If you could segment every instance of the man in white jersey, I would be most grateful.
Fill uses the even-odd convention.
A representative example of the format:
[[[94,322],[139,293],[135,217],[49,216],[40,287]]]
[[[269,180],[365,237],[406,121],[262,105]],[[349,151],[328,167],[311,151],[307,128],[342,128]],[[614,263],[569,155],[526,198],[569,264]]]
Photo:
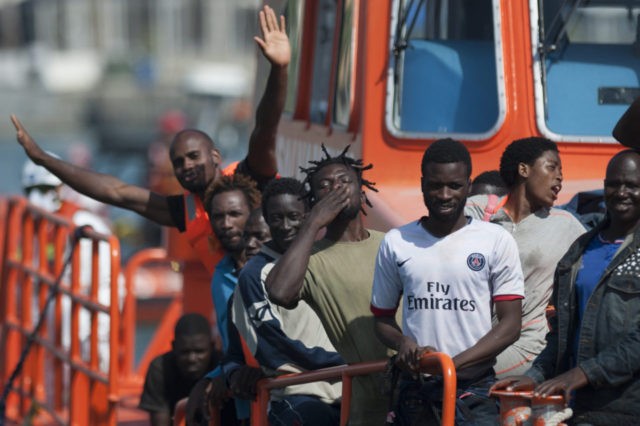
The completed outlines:
[[[465,145],[451,139],[442,139],[433,143],[423,154],[421,184],[424,202],[430,215],[391,231],[385,237],[379,249],[374,276],[371,307],[376,319],[375,325],[378,338],[389,347],[398,351],[397,363],[405,372],[401,380],[397,418],[400,425],[439,424],[443,380],[438,376],[422,377],[418,374],[419,360],[423,353],[430,351],[444,352],[453,358],[458,378],[458,402],[456,412],[456,424],[494,424],[497,420],[497,406],[488,396],[488,389],[495,380],[493,365],[498,354],[518,338],[521,324],[521,305],[524,292],[523,278],[516,244],[511,235],[499,226],[465,217],[463,212],[470,185],[471,159]],[[401,296],[403,303],[402,330],[394,318]],[[495,306],[498,322],[492,327],[492,310]]]

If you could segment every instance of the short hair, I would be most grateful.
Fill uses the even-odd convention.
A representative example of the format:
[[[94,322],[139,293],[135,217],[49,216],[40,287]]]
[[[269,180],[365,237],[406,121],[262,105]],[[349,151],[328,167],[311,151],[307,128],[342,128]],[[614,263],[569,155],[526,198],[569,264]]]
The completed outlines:
[[[506,187],[506,186],[498,170],[492,170],[486,171],[480,174],[472,181],[472,185],[479,184],[483,184],[490,185],[498,187]]]
[[[274,179],[267,184],[262,193],[262,214],[265,219],[267,218],[267,204],[270,198],[280,195],[291,195],[296,196],[304,203],[305,210],[309,210],[309,202],[303,182],[291,177],[282,177],[284,178]]]
[[[472,170],[471,158],[468,149],[459,141],[449,138],[445,138],[434,141],[424,152],[421,164],[421,171],[423,174],[427,164],[432,163],[441,164],[463,162],[467,168],[467,177],[470,177]]]
[[[200,314],[194,313],[188,313],[183,315],[182,315],[176,323],[174,330],[174,339],[180,336],[206,335],[211,336],[211,327],[208,320]]]
[[[341,164],[354,171],[357,177],[359,185],[367,188],[375,192],[379,192],[375,187],[375,183],[365,179],[362,173],[373,168],[373,164],[364,165],[363,159],[355,159],[346,155],[351,145],[347,145],[345,149],[338,155],[333,158],[330,154],[323,143],[321,147],[324,156],[321,160],[308,162],[312,165],[306,168],[300,167],[302,173],[307,174],[303,184],[308,185],[310,189],[307,196],[311,203],[315,203],[315,196],[312,189],[311,182],[316,174],[325,167],[332,164]],[[372,205],[364,192],[365,205],[372,207]],[[363,209],[362,212],[366,214]]]
[[[518,181],[518,166],[521,162],[532,166],[538,158],[546,151],[550,151],[559,152],[556,143],[546,138],[538,137],[529,137],[516,140],[507,146],[501,157],[500,164],[500,175],[509,189],[513,188]]]
[[[205,192],[204,205],[208,213],[211,211],[212,201],[215,196],[221,193],[235,191],[239,191],[243,193],[249,206],[250,211],[260,207],[261,201],[261,195],[256,183],[252,178],[242,174],[235,174],[222,176],[210,183]]]

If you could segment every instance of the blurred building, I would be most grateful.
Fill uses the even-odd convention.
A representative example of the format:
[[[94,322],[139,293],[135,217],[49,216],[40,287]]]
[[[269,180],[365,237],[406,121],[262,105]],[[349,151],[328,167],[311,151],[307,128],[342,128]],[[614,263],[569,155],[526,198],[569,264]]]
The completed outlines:
[[[0,118],[15,113],[24,120],[30,132],[43,146],[68,158],[66,151],[71,144],[84,143],[94,155],[94,169],[119,176],[123,181],[149,186],[149,147],[164,137],[161,119],[169,111],[178,111],[185,116],[185,126],[199,128],[212,136],[229,162],[245,154],[253,112],[254,71],[257,55],[253,36],[259,33],[256,13],[260,0],[0,0],[0,96],[4,101],[0,106]],[[110,209],[110,216],[123,243],[123,252],[136,249],[150,237],[141,234],[141,230],[151,225],[136,215],[120,209]],[[22,163],[24,155],[14,141],[10,124],[6,118],[0,122],[0,166],[5,170]],[[3,182],[3,191],[16,192],[18,172],[14,181]]]
[[[251,37],[255,32],[257,0],[0,0],[0,48],[4,61],[27,62],[33,72],[39,73],[46,79],[48,73],[58,72],[57,79],[79,75],[81,79],[97,78],[100,73],[119,67],[132,67],[140,78],[155,79],[160,82],[171,82],[191,67],[203,61],[225,62],[245,66],[253,60],[253,45]],[[66,60],[90,74],[74,72],[71,66],[66,70],[54,69]],[[19,84],[20,76],[2,77],[0,83]],[[18,72],[28,64],[13,63]],[[76,84],[87,83],[76,80]]]

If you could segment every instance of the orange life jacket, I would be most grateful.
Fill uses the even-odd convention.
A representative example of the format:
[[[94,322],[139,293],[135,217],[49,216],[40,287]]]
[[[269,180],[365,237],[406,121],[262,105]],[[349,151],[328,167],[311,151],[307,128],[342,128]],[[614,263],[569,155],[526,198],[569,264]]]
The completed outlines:
[[[215,266],[222,258],[224,254],[219,242],[214,234],[209,220],[208,213],[204,207],[202,200],[194,194],[188,192],[183,194],[185,209],[185,230],[184,234],[205,268],[212,277],[215,270]],[[234,173],[239,162],[234,162],[222,170],[223,175],[230,175]]]

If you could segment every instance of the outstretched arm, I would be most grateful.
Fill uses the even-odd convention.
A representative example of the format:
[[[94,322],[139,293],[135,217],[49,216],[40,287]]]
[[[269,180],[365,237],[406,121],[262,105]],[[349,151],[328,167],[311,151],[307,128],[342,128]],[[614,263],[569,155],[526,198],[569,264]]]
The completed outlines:
[[[265,286],[270,300],[277,304],[289,309],[294,308],[298,303],[313,246],[316,236],[321,229],[329,224],[348,204],[348,186],[343,186],[332,191],[315,204],[291,245],[269,273],[265,281]]]
[[[79,167],[55,157],[42,150],[28,133],[25,128],[15,115],[11,115],[11,120],[16,130],[16,139],[24,149],[28,157],[35,163],[44,167],[73,189],[81,193],[104,203],[131,210],[161,225],[170,226],[176,226],[171,217],[166,197],[152,192],[147,189],[125,183],[113,176],[95,172]]]
[[[619,142],[627,147],[636,148],[640,148],[640,98],[637,98],[629,107],[617,123],[612,133],[614,138]]]
[[[271,69],[265,90],[256,112],[256,123],[250,138],[247,159],[247,164],[249,168],[255,175],[268,178],[274,177],[277,172],[277,165],[275,148],[278,124],[285,105],[287,84],[287,70],[291,55],[290,43],[285,30],[285,20],[282,15],[279,22],[272,8],[265,6],[259,14],[262,37],[254,37],[254,39],[271,65]]]

